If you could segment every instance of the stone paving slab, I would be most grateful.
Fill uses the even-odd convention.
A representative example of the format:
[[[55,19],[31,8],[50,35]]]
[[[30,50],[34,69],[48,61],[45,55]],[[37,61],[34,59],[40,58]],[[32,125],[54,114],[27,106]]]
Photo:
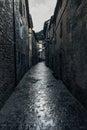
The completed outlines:
[[[83,106],[75,99],[60,80],[59,81],[54,78],[51,71],[45,66],[43,62],[41,62],[35,66],[30,70],[26,74],[17,87],[4,106],[0,112],[0,130],[87,130],[87,112]]]

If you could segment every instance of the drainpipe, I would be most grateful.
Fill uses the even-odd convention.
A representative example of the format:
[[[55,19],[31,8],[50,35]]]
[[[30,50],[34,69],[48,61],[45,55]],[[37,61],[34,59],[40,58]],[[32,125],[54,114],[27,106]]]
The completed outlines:
[[[15,26],[16,28],[15,23],[15,5],[14,1],[16,0],[13,0],[13,35],[14,47],[14,62],[15,74],[15,88],[17,85],[17,75],[16,70],[17,72],[16,61],[16,33]]]

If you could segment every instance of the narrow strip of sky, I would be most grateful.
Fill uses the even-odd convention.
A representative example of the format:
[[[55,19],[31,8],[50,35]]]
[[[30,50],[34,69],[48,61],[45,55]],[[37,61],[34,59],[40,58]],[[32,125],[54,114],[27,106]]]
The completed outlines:
[[[47,20],[53,15],[57,0],[29,0],[30,12],[32,16],[34,28],[35,31],[38,32],[43,29],[43,25],[46,20]]]

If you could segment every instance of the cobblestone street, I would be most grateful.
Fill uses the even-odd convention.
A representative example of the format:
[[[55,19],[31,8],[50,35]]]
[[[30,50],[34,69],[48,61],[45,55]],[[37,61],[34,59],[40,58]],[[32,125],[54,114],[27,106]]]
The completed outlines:
[[[73,97],[61,81],[59,81],[54,78],[50,69],[45,66],[44,62],[40,62],[42,63],[39,63],[30,70],[28,72],[20,82],[19,84],[13,93],[7,101],[3,108],[1,109],[0,114],[0,130],[87,130],[87,112],[83,106]]]

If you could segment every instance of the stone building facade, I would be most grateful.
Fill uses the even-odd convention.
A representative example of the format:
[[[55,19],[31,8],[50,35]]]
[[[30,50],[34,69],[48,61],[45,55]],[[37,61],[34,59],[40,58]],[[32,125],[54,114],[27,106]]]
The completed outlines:
[[[37,45],[38,41],[35,31],[32,31],[32,65],[35,65],[38,61],[38,52],[37,49],[38,51]]]
[[[38,61],[40,62],[45,60],[45,46],[44,37],[43,30],[40,31],[36,33],[36,34],[38,41],[37,45],[38,51]]]
[[[29,29],[31,26],[31,22],[32,20],[30,19],[29,12],[28,0],[1,0],[0,3],[0,108],[1,108],[5,101],[9,96],[14,89],[17,84],[22,77],[27,71],[29,68],[29,34],[28,36]]]
[[[50,40],[49,30],[50,20],[47,20],[44,24],[43,34],[44,34],[45,39],[44,43],[45,41],[45,51],[46,49],[45,54],[46,58],[45,61],[47,66],[49,66],[49,61],[50,63],[49,58],[50,54],[49,53],[49,49],[50,51],[49,46],[50,46],[49,41],[50,41],[49,38]]]
[[[52,68],[54,73],[56,77],[63,80],[63,81],[71,92],[87,107],[87,35],[87,0],[58,0],[57,3],[54,14],[53,22],[50,21],[51,26],[49,26],[49,30],[48,32],[47,30],[48,34],[53,27],[53,31],[54,29],[53,37],[51,32],[48,42],[45,43],[49,45],[48,46],[46,50],[48,52],[49,50],[49,55],[47,55],[47,59],[49,56],[49,60],[47,60],[47,64]],[[43,32],[46,34],[46,31]]]
[[[33,29],[34,28],[29,28],[29,68],[30,68],[38,62],[38,56],[37,49],[38,51],[37,44],[38,40],[35,32]]]
[[[26,0],[19,0],[19,3],[18,0],[15,0],[15,29],[16,33],[15,35],[16,39],[15,43],[16,41],[16,58],[17,56],[16,61],[16,68],[17,82],[19,82],[19,81],[26,72],[28,71],[29,67],[29,43],[28,28],[29,30],[28,21],[28,15],[30,14],[27,14],[28,8],[27,10]]]

